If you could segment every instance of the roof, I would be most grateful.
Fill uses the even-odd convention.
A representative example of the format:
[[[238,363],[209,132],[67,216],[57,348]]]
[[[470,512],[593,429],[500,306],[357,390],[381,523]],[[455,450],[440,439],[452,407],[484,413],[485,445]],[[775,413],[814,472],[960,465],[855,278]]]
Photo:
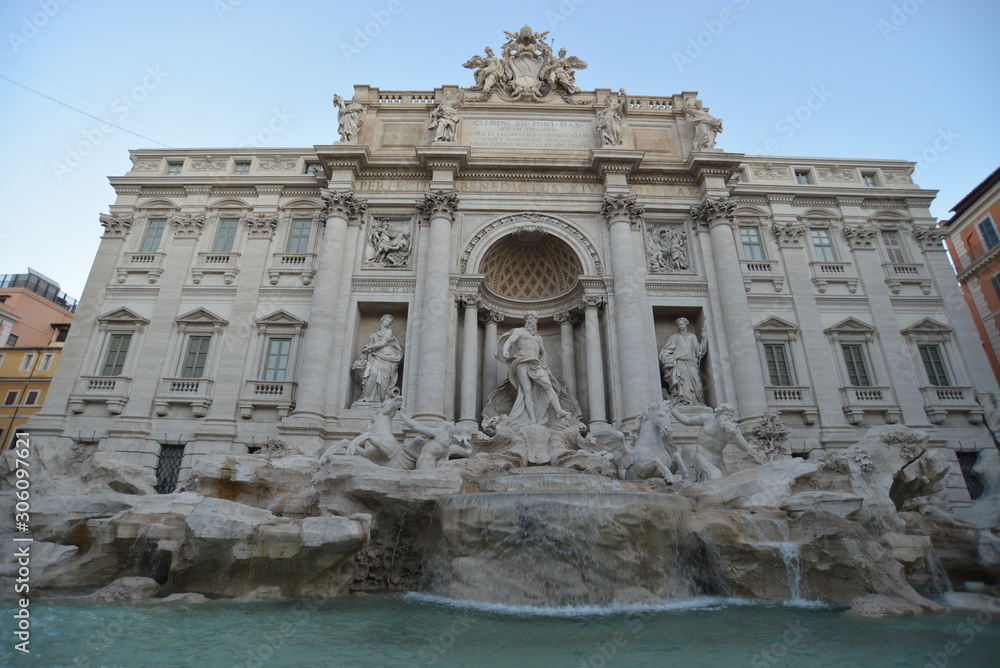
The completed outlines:
[[[955,213],[955,216],[948,222],[949,224],[956,218],[961,215],[969,208],[973,205],[989,190],[1000,181],[1000,167],[999,167],[974,188],[953,207],[950,211]]]

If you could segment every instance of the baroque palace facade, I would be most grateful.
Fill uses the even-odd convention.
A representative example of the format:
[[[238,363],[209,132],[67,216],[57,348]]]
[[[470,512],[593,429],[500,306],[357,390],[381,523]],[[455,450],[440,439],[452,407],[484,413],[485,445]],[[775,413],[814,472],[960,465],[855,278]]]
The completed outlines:
[[[727,152],[714,146],[722,126],[691,92],[650,97],[576,88],[574,74],[587,64],[552,49],[527,27],[501,47],[467,62],[477,83],[425,91],[387,91],[357,85],[352,100],[338,98],[340,142],[300,149],[135,150],[129,173],[110,179],[118,198],[100,219],[105,232],[45,408],[31,421],[32,436],[119,454],[123,464],[157,468],[167,456],[185,472],[205,452],[246,452],[275,437],[309,453],[364,430],[376,409],[365,399],[365,349],[387,323],[401,351],[384,382],[399,389],[408,413],[426,424],[448,419],[478,430],[491,393],[508,375],[496,354],[498,340],[534,310],[552,374],[578,403],[589,429],[629,428],[647,405],[674,391],[668,373],[682,353],[660,354],[685,321],[698,351],[685,362],[701,386],[687,410],[733,403],[743,423],[773,407],[790,429],[793,453],[848,447],[873,425],[902,424],[924,430],[954,465],[948,487],[953,502],[968,501],[957,460],[994,445],[981,395],[997,390],[928,207],[936,193],[912,183],[910,162],[760,157]]]

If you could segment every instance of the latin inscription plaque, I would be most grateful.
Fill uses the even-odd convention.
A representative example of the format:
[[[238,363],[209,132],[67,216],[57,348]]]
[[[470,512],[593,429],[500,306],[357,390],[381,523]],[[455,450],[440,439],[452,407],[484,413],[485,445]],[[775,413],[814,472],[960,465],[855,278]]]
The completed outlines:
[[[585,121],[531,120],[496,119],[467,119],[461,123],[461,143],[470,146],[511,149],[524,148],[555,149],[588,149],[597,147],[597,136],[592,122]]]

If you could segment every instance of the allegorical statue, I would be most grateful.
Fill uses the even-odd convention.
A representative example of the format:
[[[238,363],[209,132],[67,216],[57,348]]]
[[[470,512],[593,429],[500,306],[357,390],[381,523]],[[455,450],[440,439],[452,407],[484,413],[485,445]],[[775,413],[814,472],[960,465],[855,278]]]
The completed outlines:
[[[575,85],[575,69],[586,69],[588,64],[575,56],[567,56],[567,48],[561,48],[558,53],[558,58],[553,59],[541,72],[540,76],[554,88],[562,88],[568,93],[572,94],[580,92],[580,88]]]
[[[403,350],[391,328],[393,317],[387,314],[381,317],[381,328],[372,333],[366,345],[361,348],[362,357],[354,364],[359,368],[363,365],[362,382],[363,388],[359,402],[370,403],[382,403],[397,384],[399,366],[403,356]]]
[[[714,148],[716,143],[716,137],[723,129],[721,120],[704,110],[700,100],[695,100],[692,106],[685,105],[685,115],[695,124],[694,151],[700,151]]]
[[[554,419],[570,415],[561,405],[558,394],[558,382],[551,373],[546,362],[543,341],[537,330],[537,314],[532,310],[526,314],[524,327],[516,328],[503,335],[497,343],[496,358],[508,365],[510,384],[516,389],[517,397],[507,417],[515,424],[547,424]]]
[[[463,67],[471,69],[476,68],[474,75],[476,84],[469,89],[473,90],[482,90],[484,95],[488,95],[495,88],[503,86],[509,78],[503,60],[496,57],[492,49],[488,45],[485,49],[485,56],[474,55]]]
[[[761,456],[743,436],[733,418],[735,407],[727,402],[716,407],[713,412],[687,416],[675,409],[671,410],[672,417],[686,426],[699,426],[696,448],[688,447],[682,455],[689,470],[692,470],[696,481],[716,479],[728,475],[723,456],[723,452],[727,444],[732,443],[752,456],[757,463],[761,463]]]
[[[673,404],[704,405],[703,391],[700,373],[700,363],[707,350],[706,331],[702,331],[701,342],[696,335],[687,331],[689,319],[681,317],[676,322],[679,331],[671,335],[658,354]]]
[[[616,103],[612,103],[612,96],[608,95],[605,99],[605,108],[598,113],[596,127],[602,146],[617,146],[622,144],[622,135],[623,121],[627,100],[623,88]]]
[[[434,130],[434,142],[455,142],[457,127],[461,119],[458,110],[462,103],[464,97],[461,91],[459,91],[457,102],[452,94],[447,94],[443,102],[430,113],[428,129]]]
[[[338,107],[339,111],[338,116],[338,131],[341,141],[350,142],[358,141],[363,125],[363,120],[364,108],[355,98],[346,103],[340,95],[335,94],[333,100],[334,105]]]

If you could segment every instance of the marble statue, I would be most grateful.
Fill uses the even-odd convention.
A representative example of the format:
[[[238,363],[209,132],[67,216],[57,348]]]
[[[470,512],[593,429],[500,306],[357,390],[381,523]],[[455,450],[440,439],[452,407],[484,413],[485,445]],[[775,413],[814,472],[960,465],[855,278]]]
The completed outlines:
[[[339,111],[338,116],[338,132],[340,135],[340,141],[351,142],[355,142],[359,140],[363,125],[363,120],[364,108],[355,98],[346,103],[340,95],[335,94],[333,99],[334,105],[338,107]]]
[[[693,104],[685,107],[685,114],[695,125],[694,150],[699,151],[715,148],[717,134],[722,132],[722,121],[704,110],[700,100],[695,100]]]
[[[659,354],[659,358],[672,401],[677,404],[696,405],[704,405],[703,391],[700,372],[700,363],[707,350],[706,331],[702,331],[701,342],[696,335],[687,331],[689,320],[681,316],[676,322],[679,331],[671,335]]]
[[[622,137],[623,119],[627,99],[622,88],[617,102],[612,104],[612,96],[608,95],[605,99],[605,108],[598,113],[596,127],[602,146],[617,146],[622,144]]]
[[[672,438],[671,405],[667,399],[650,404],[638,417],[636,423],[630,434],[633,440],[630,447],[626,442],[625,436],[621,431],[610,430],[594,432],[587,439],[588,450],[608,454],[615,464],[619,480],[639,480],[661,477],[669,484],[675,483],[678,479],[675,473],[685,479],[692,477],[687,465],[675,446]]]
[[[465,97],[460,90],[456,98],[451,94],[446,94],[444,101],[430,113],[428,129],[434,130],[434,142],[455,142],[458,123],[461,121],[458,110]]]
[[[562,47],[558,53],[558,58],[553,59],[541,72],[541,77],[545,80],[555,89],[561,88],[572,95],[581,91],[575,84],[575,69],[587,69],[587,63],[574,56],[567,57],[567,49]]]
[[[365,431],[351,441],[344,440],[332,446],[323,456],[321,461],[328,462],[330,456],[338,453],[346,447],[345,454],[365,457],[377,465],[400,470],[411,470],[415,468],[415,458],[400,445],[392,431],[392,421],[402,404],[401,394],[396,389],[382,402]]]
[[[476,84],[469,89],[473,90],[482,90],[483,94],[487,96],[496,88],[503,86],[509,79],[503,60],[496,57],[492,49],[488,46],[484,49],[486,56],[475,55],[462,66],[471,69],[476,68],[474,75]]]
[[[408,265],[412,248],[409,233],[401,226],[395,226],[386,220],[382,220],[373,226],[369,235],[369,249],[366,261],[373,264],[380,264],[384,266],[404,266]]]
[[[416,459],[416,470],[423,470],[432,469],[451,457],[470,457],[473,453],[470,443],[471,433],[466,427],[451,422],[443,421],[438,427],[429,427],[416,422],[401,410],[399,414],[405,424],[419,435],[417,439],[410,447],[411,452],[419,449],[419,454]]]
[[[684,233],[680,231],[672,231],[667,227],[649,230],[647,257],[650,271],[659,272],[683,271],[689,269]]]
[[[397,384],[399,366],[403,357],[403,350],[391,327],[393,316],[386,314],[381,317],[381,328],[372,333],[366,345],[361,348],[362,357],[354,364],[360,369],[363,365],[362,382],[363,388],[359,403],[382,403]]]
[[[682,448],[682,455],[696,482],[721,478],[728,474],[723,457],[723,452],[727,444],[732,443],[752,456],[757,463],[761,463],[761,456],[744,437],[733,419],[735,407],[727,402],[716,407],[713,412],[687,416],[675,409],[671,409],[671,415],[679,422],[687,426],[700,426],[695,447]]]
[[[551,418],[557,419],[571,415],[561,406],[557,390],[558,383],[548,368],[542,339],[537,330],[537,314],[531,311],[526,314],[524,327],[516,328],[506,333],[497,342],[496,359],[508,365],[510,384],[516,389],[517,397],[507,417],[515,424],[548,424]]]

